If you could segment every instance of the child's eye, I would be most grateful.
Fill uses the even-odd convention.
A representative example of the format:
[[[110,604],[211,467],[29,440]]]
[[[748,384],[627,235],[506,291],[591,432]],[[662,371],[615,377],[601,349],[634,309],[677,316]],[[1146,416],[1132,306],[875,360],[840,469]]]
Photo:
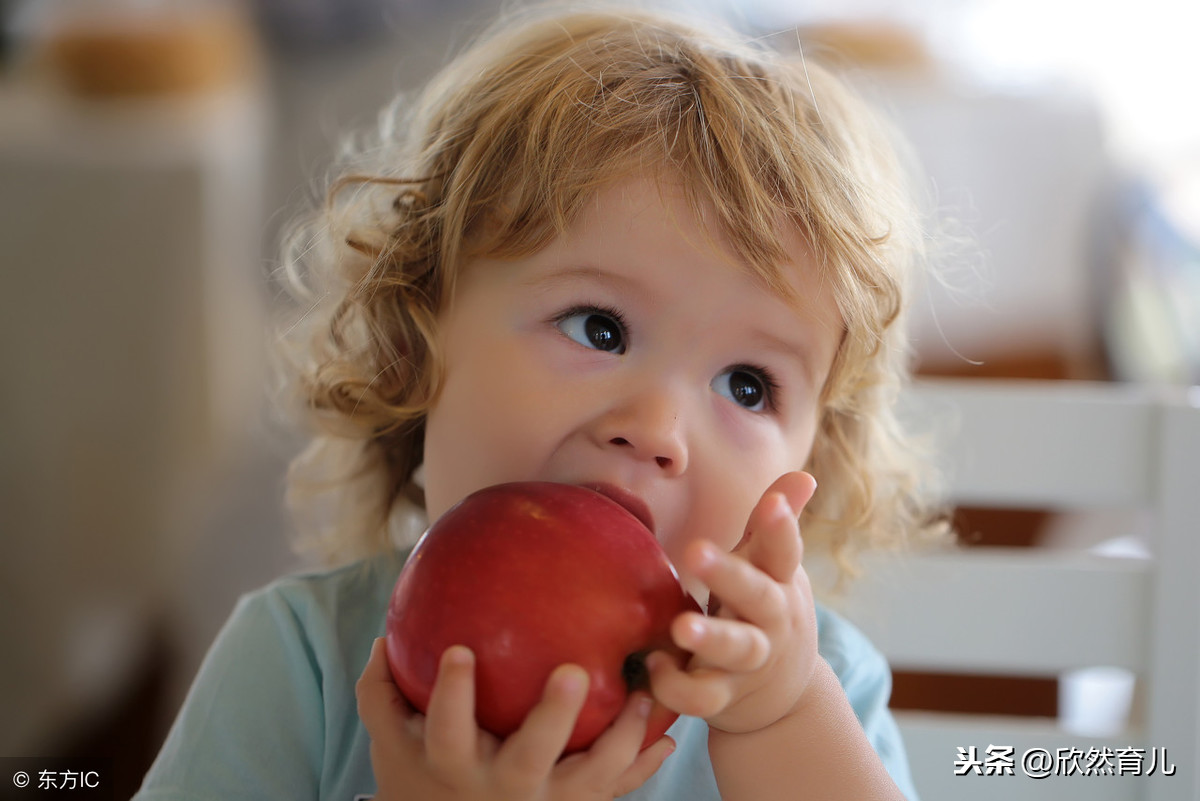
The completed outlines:
[[[586,347],[610,353],[623,354],[626,348],[625,325],[619,312],[591,307],[572,309],[555,320],[556,326],[567,336],[574,341]]]
[[[723,372],[713,379],[711,386],[718,394],[751,411],[765,411],[772,408],[777,387],[776,383],[766,371],[760,368],[746,367],[734,367]]]

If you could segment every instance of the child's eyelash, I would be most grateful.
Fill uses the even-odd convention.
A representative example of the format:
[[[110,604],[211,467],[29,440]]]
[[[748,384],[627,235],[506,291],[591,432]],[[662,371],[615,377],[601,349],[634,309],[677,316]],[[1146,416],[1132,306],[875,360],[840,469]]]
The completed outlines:
[[[746,372],[753,375],[762,383],[765,393],[765,406],[768,411],[777,411],[779,398],[782,391],[782,385],[771,370],[762,366],[746,364],[734,365],[733,370]]]
[[[557,314],[550,321],[557,324],[579,314],[594,314],[609,317],[620,326],[623,332],[628,332],[627,322],[623,313],[618,309],[614,307],[589,303],[572,306]]]

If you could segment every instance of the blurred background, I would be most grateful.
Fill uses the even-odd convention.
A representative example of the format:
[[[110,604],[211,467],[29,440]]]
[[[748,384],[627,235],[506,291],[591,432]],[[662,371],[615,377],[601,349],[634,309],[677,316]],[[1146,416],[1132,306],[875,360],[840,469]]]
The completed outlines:
[[[284,225],[314,200],[341,138],[368,127],[397,92],[413,90],[500,7],[483,0],[0,0],[0,667],[0,756],[111,756],[119,797],[131,794],[156,751],[205,650],[239,595],[303,564],[291,554],[281,502],[283,469],[299,442],[273,420],[265,378],[266,326],[276,291],[269,278]],[[1200,107],[1194,101],[1200,7],[1188,0],[1098,4],[1076,0],[734,0],[679,3],[729,19],[748,33],[828,57],[896,120],[912,141],[939,212],[970,240],[950,261],[946,284],[932,283],[918,301],[913,323],[921,371],[927,374],[1200,384]],[[1032,714],[1064,714],[1069,695],[1057,677],[1006,689],[976,677],[897,676],[896,705],[1028,705]],[[1071,535],[1046,512],[961,511],[967,541],[1043,548]]]

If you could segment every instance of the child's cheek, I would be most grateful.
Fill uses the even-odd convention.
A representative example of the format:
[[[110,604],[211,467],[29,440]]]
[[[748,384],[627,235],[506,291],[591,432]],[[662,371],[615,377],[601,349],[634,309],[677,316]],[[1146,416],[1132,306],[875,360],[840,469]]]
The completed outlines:
[[[756,412],[739,406],[721,395],[711,391],[711,415],[714,422],[714,435],[722,440],[723,446],[730,455],[730,466],[745,454],[757,454],[756,460],[760,462],[765,455],[767,459],[785,447],[786,438],[779,418],[768,412]]]
[[[546,369],[557,375],[587,375],[616,367],[620,355],[585,347],[572,340],[552,325],[546,325],[544,329],[529,332],[525,337],[529,355],[540,363]]]

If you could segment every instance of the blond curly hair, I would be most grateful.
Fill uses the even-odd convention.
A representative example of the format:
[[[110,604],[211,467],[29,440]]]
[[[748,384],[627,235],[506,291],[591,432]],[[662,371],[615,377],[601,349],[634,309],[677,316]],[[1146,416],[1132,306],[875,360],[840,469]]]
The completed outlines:
[[[892,406],[908,374],[908,343],[901,321],[910,281],[925,262],[923,226],[888,129],[833,73],[805,58],[778,53],[718,28],[626,9],[528,13],[495,27],[446,67],[414,102],[385,119],[378,142],[343,162],[323,208],[299,222],[283,263],[300,304],[279,338],[291,394],[315,430],[310,447],[292,464],[288,497],[311,547],[327,562],[345,561],[391,548],[397,536],[388,528],[422,458],[424,419],[437,398],[442,369],[437,343],[438,316],[464,263],[475,257],[520,257],[536,251],[569,227],[585,201],[601,187],[640,171],[682,176],[693,208],[714,207],[720,230],[746,268],[785,293],[780,265],[789,262],[780,224],[800,230],[834,291],[846,329],[821,398],[821,420],[808,467],[822,487],[804,513],[806,548],[826,548],[846,572],[862,548],[898,545],[944,527],[925,496],[927,465],[897,422]]]

